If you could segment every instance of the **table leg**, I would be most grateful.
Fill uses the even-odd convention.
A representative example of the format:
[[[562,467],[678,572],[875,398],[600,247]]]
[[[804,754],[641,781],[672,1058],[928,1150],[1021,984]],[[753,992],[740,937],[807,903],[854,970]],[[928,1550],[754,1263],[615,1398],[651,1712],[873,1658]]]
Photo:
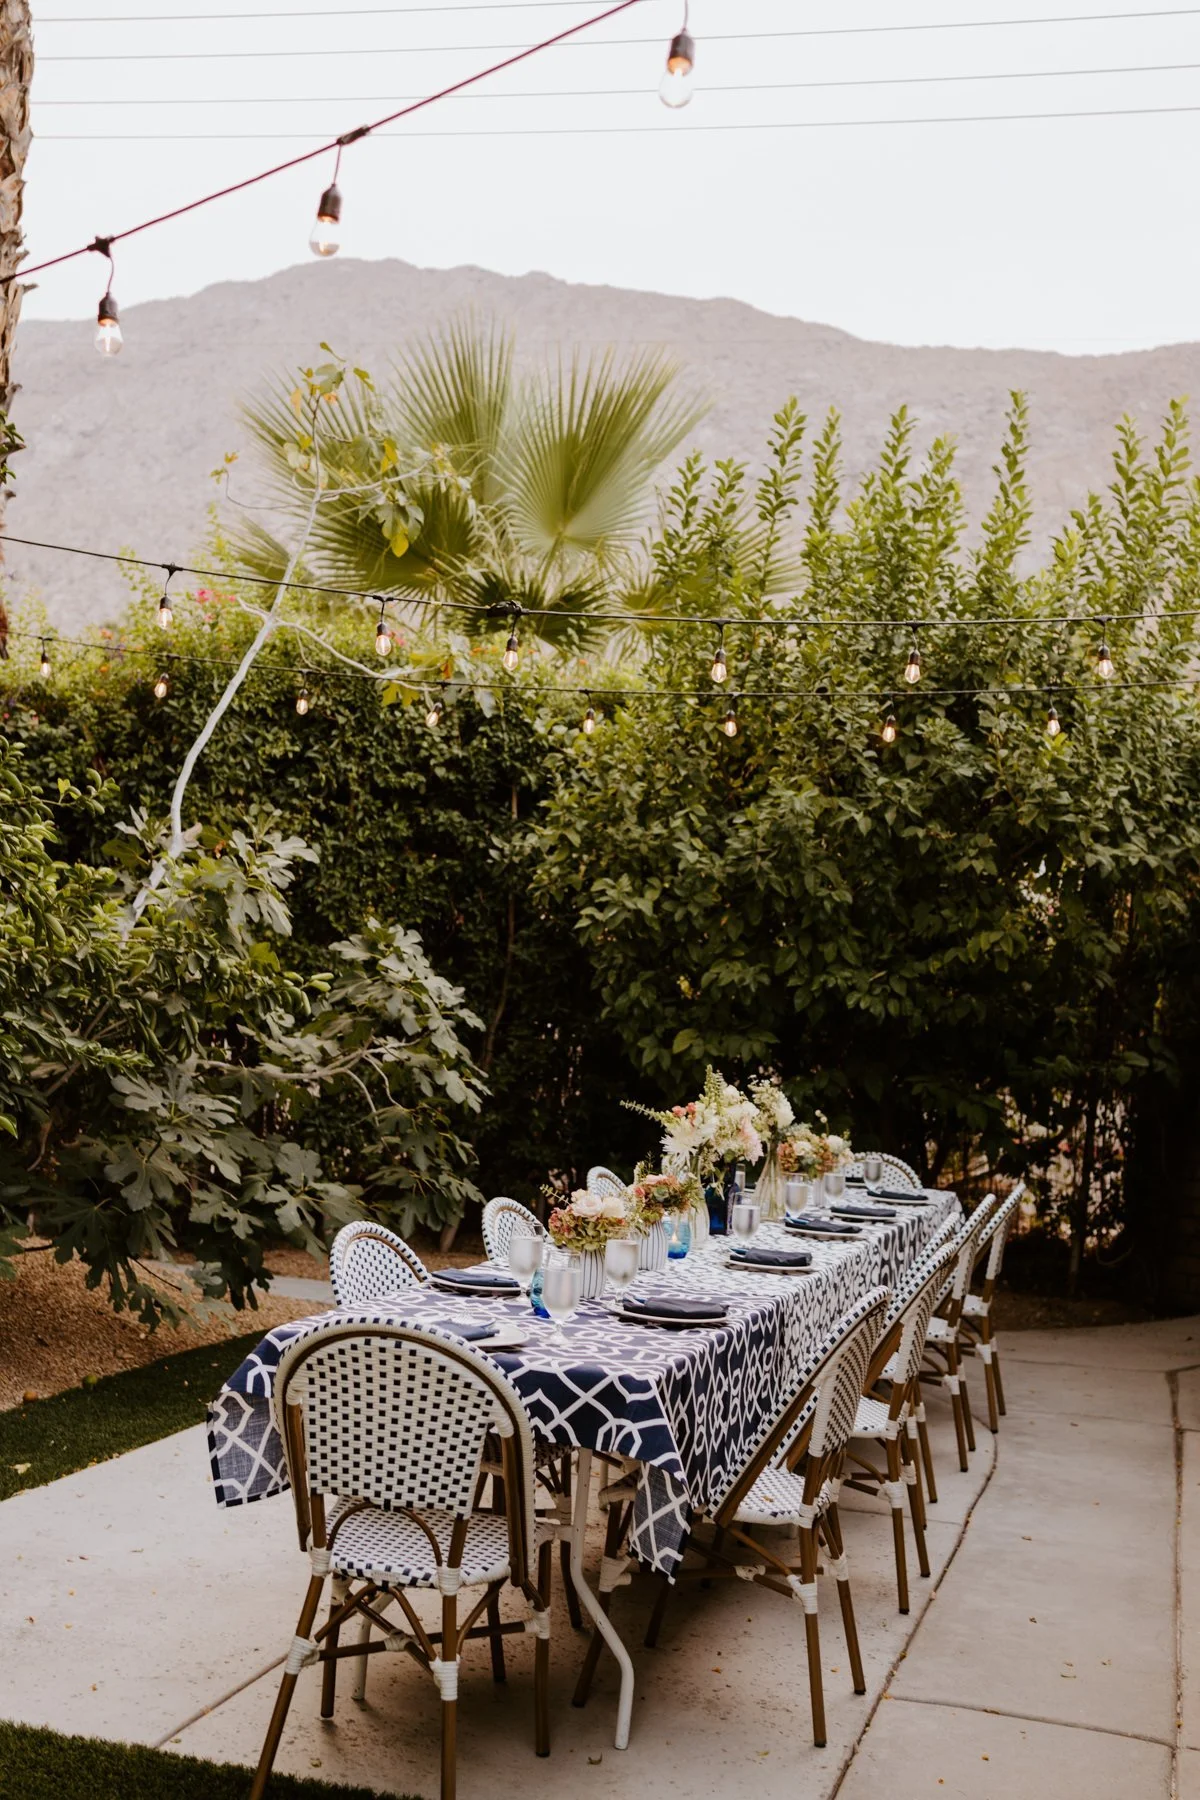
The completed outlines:
[[[634,1688],[634,1672],[630,1655],[609,1617],[584,1579],[582,1559],[587,1522],[592,1457],[590,1450],[581,1449],[578,1454],[575,1493],[570,1542],[570,1563],[573,1582],[579,1597],[617,1661],[620,1671],[620,1689],[616,1730],[614,1741],[616,1749],[624,1749],[628,1747]]]

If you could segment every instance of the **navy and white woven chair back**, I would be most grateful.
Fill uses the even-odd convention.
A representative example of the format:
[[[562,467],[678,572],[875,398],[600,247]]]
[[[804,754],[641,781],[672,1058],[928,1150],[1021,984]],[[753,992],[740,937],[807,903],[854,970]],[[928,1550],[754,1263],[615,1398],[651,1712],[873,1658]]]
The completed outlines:
[[[883,1181],[904,1190],[921,1191],[921,1184],[914,1170],[901,1159],[888,1153],[876,1151],[863,1154],[879,1156],[883,1167]],[[863,1158],[858,1158],[847,1165],[846,1173],[860,1180],[864,1174]]]
[[[958,1249],[958,1257],[951,1285],[952,1297],[961,1302],[968,1290],[978,1256],[980,1241],[997,1207],[996,1195],[988,1194],[965,1220],[955,1241]]]
[[[628,1187],[615,1172],[601,1165],[597,1165],[588,1170],[586,1182],[588,1192],[605,1199],[615,1196],[624,1198]]]
[[[520,1203],[506,1196],[496,1196],[485,1205],[482,1220],[482,1232],[485,1249],[489,1262],[502,1267],[507,1267],[509,1243],[516,1231],[537,1235],[542,1229],[535,1215]]]
[[[994,1212],[985,1229],[980,1241],[980,1247],[989,1246],[989,1253],[986,1268],[986,1279],[993,1283],[999,1278],[1007,1241],[1016,1219],[1018,1209],[1025,1192],[1026,1184],[1022,1179]]]
[[[504,1375],[472,1347],[451,1335],[396,1325],[348,1325],[331,1322],[290,1346],[280,1363],[272,1399],[293,1480],[305,1478],[309,1494],[364,1500],[384,1510],[441,1508],[462,1519],[472,1515],[488,1432],[514,1441],[527,1558],[532,1572],[534,1553],[534,1453],[531,1431],[519,1395]],[[289,1408],[299,1408],[303,1424],[304,1472],[294,1466],[294,1445],[285,1423]]]
[[[363,1304],[408,1287],[421,1286],[429,1279],[423,1263],[399,1235],[372,1221],[360,1220],[346,1225],[336,1236],[330,1254],[330,1275],[336,1303],[343,1306]]]
[[[810,1452],[820,1457],[843,1449],[853,1429],[869,1363],[883,1323],[890,1294],[885,1287],[868,1293],[847,1313],[836,1328],[833,1346],[812,1376],[817,1398],[809,1442]]]
[[[897,1313],[894,1302],[888,1318],[889,1327],[902,1322],[901,1337],[892,1363],[888,1365],[892,1381],[903,1384],[911,1381],[919,1375],[929,1326],[957,1253],[952,1242],[945,1242],[930,1260],[923,1260],[924,1276],[909,1295],[903,1307]]]
[[[960,1222],[955,1216],[944,1220],[922,1250],[918,1258],[904,1275],[893,1292],[887,1316],[888,1325],[893,1325],[915,1293],[921,1286],[930,1266],[944,1248],[950,1246],[960,1229]],[[952,1256],[947,1263],[954,1262]]]

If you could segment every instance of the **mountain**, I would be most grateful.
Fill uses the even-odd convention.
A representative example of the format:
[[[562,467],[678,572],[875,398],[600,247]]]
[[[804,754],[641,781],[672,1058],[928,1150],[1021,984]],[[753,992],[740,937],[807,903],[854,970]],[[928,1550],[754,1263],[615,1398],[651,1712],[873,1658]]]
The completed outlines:
[[[948,433],[959,443],[959,472],[972,520],[985,511],[1009,392],[1020,387],[1030,395],[1033,432],[1031,476],[1041,543],[1086,491],[1107,481],[1114,422],[1127,412],[1152,432],[1168,400],[1197,390],[1200,344],[1077,359],[1044,352],[900,347],[863,341],[831,327],[768,314],[732,299],[700,300],[563,282],[539,273],[509,278],[479,268],[421,269],[400,261],[340,261],[296,266],[261,281],[217,284],[193,296],[129,307],[122,320],[127,348],[117,360],[95,355],[90,323],[26,321],[18,331],[16,423],[26,439],[6,529],[28,537],[179,562],[193,558],[215,490],[209,473],[246,440],[237,403],[267,372],[314,361],[322,339],[372,372],[383,373],[396,347],[466,309],[511,324],[525,360],[559,349],[662,346],[682,362],[686,379],[711,396],[712,407],[695,440],[710,455],[760,456],[771,414],[794,392],[815,421],[833,404],[843,413],[848,475],[856,475],[876,457],[890,413],[906,403],[918,418],[920,442]],[[18,588],[38,588],[54,623],[66,632],[119,608],[127,589],[110,565],[9,546],[5,562]]]

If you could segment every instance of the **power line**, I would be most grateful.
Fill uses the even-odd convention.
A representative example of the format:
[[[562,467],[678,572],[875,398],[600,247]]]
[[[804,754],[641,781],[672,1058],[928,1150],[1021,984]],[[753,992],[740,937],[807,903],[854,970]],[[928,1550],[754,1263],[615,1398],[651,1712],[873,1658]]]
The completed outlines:
[[[943,84],[965,82],[1105,77],[1168,72],[1196,72],[1200,62],[1130,65],[1097,68],[984,72],[941,75],[918,75],[791,82],[751,82],[705,86],[703,94],[752,93]],[[419,96],[239,96],[162,98],[158,97],[40,100],[35,103],[37,108],[155,106],[160,107],[254,105],[349,105],[406,102]],[[518,100],[631,97],[644,98],[654,89],[625,87],[575,90],[544,89],[490,94],[468,93],[453,97],[456,101],[497,103]]]
[[[328,8],[302,10],[192,14],[87,15],[38,17],[37,28],[61,24],[81,25],[92,24],[210,22],[221,21],[236,22],[280,19],[319,18],[328,24],[330,17]],[[591,0],[500,0],[499,4],[478,0],[450,0],[445,4],[366,8],[337,8],[337,19],[360,16],[391,16],[454,12],[492,12],[535,9],[553,5],[560,9],[591,4]]]
[[[400,600],[434,611],[449,610],[502,621],[521,617],[625,626],[690,625],[720,632],[735,629],[782,629],[800,633],[833,629],[851,629],[925,632],[931,629],[986,629],[998,626],[1089,626],[1200,618],[1200,607],[1154,611],[1000,615],[966,617],[920,616],[910,612],[891,618],[761,616],[614,611],[478,603],[411,596],[385,595],[367,590],[294,580],[287,585],[300,592],[357,601],[374,607]],[[163,558],[148,558],[0,533],[0,542],[123,565],[197,577],[223,585],[255,586],[278,589],[278,579],[199,567]]]
[[[516,54],[418,100],[396,112],[339,136],[330,142],[134,226],[30,266],[0,276],[2,286],[94,251],[108,256],[111,270],[111,247],[115,243],[189,213],[216,200],[238,192],[335,150],[340,154],[343,147],[388,124],[462,90],[629,9],[640,0],[615,0],[607,9],[530,46],[520,49]]]
[[[883,118],[640,126],[519,127],[456,131],[378,132],[381,138],[401,138],[405,141],[440,139],[519,138],[574,135],[688,135],[714,133],[958,125],[1180,115],[1200,113],[1200,105],[1183,105],[971,115],[896,117]],[[269,132],[265,133],[179,133],[103,134],[41,133],[39,141],[112,142],[179,141],[232,142],[249,141],[304,142],[304,133]],[[50,265],[42,264],[21,273],[28,274]],[[309,160],[309,156],[294,158],[294,163]]]

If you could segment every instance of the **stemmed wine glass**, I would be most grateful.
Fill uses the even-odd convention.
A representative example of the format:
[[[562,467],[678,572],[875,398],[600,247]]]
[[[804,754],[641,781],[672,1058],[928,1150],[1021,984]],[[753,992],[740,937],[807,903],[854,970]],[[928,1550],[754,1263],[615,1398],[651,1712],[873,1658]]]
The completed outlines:
[[[573,1316],[582,1299],[582,1266],[578,1254],[569,1252],[557,1252],[546,1265],[543,1272],[542,1303],[554,1323],[555,1329],[546,1340],[562,1350],[570,1347],[563,1328],[564,1324]]]
[[[824,1179],[825,1196],[829,1202],[839,1202],[843,1200],[845,1195],[845,1176],[842,1170],[826,1172]]]
[[[881,1155],[876,1153],[864,1156],[862,1165],[864,1181],[868,1186],[875,1186],[881,1182],[883,1173],[883,1164]]]
[[[541,1265],[545,1246],[545,1237],[526,1230],[515,1230],[509,1242],[507,1258],[510,1271],[522,1286],[523,1291],[527,1291],[534,1275]]]
[[[607,1242],[605,1248],[605,1264],[607,1280],[616,1292],[617,1299],[610,1309],[615,1315],[621,1312],[621,1298],[638,1274],[639,1248],[638,1240],[613,1238]]]
[[[758,1231],[761,1221],[761,1208],[756,1202],[741,1201],[734,1204],[730,1209],[729,1220],[731,1232],[743,1246],[748,1246]]]

